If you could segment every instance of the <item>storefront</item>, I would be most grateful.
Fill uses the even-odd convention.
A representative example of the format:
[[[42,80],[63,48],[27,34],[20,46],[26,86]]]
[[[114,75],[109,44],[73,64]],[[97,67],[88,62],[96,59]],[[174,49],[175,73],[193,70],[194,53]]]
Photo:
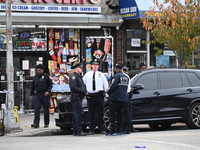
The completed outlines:
[[[154,38],[150,31],[145,30],[140,20],[141,17],[144,17],[143,13],[149,10],[153,5],[152,1],[148,0],[145,1],[145,5],[144,6],[144,1],[138,0],[119,0],[120,13],[124,20],[123,26],[123,30],[125,34],[124,40],[123,42],[125,46],[123,52],[125,62],[124,62],[131,70],[135,70],[139,69],[139,65],[142,63],[146,64],[148,69],[149,68],[157,67],[161,64],[165,64],[166,67],[175,67],[176,65],[176,59],[174,53],[169,53],[173,51],[166,49],[165,53],[163,53],[163,56],[167,55],[165,56],[167,57],[162,57],[156,58],[155,53],[157,52],[153,49],[155,45],[156,46],[162,49],[166,48],[165,47],[164,45],[155,44],[157,45],[149,44],[145,44],[146,41],[150,41]]]
[[[122,24],[122,18],[113,8],[109,8],[105,0],[92,0],[88,1],[84,0],[67,0],[63,1],[59,0],[21,0],[12,2],[12,14],[13,36],[14,72],[15,106],[25,105],[25,109],[32,109],[32,103],[29,99],[29,96],[32,80],[35,74],[35,66],[40,63],[45,65],[45,72],[49,72],[51,74],[55,73],[60,75],[63,71],[67,74],[71,73],[71,67],[74,63],[81,62],[83,63],[85,67],[84,72],[90,70],[90,61],[95,58],[100,60],[102,65],[101,69],[106,75],[108,80],[113,73],[113,59],[116,47],[116,29]],[[5,2],[0,2],[0,65],[1,71],[0,90],[7,89],[6,66],[6,30],[5,26],[6,22],[5,11]],[[1,95],[1,99],[5,99],[5,95]]]

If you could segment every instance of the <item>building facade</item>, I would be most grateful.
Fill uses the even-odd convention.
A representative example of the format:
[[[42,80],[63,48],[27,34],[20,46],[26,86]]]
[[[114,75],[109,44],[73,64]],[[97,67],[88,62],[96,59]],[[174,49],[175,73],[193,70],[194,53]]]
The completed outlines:
[[[72,73],[71,67],[74,63],[81,62],[85,65],[84,72],[90,70],[90,61],[93,59],[98,59],[101,63],[101,69],[106,75],[109,80],[113,73],[113,65],[117,57],[123,57],[118,55],[117,52],[118,47],[117,42],[119,36],[117,31],[123,22],[122,16],[118,14],[118,1],[96,0],[12,0],[12,10],[11,14],[12,18],[13,36],[13,54],[14,76],[14,87],[15,93],[14,95],[15,105],[19,106],[23,106],[27,109],[32,109],[32,101],[30,101],[29,96],[32,80],[35,74],[35,68],[37,64],[44,64],[46,72],[52,73],[53,69],[58,75],[60,70],[64,70],[68,74]],[[7,88],[6,57],[6,11],[5,13],[6,8],[5,1],[1,0],[0,3],[0,74],[1,77],[0,82],[0,90],[8,89]],[[6,98],[5,94],[1,94],[0,98],[6,102]]]

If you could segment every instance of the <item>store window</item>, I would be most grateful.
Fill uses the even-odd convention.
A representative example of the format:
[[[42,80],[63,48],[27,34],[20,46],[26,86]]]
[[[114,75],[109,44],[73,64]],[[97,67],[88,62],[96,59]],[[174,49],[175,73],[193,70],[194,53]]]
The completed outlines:
[[[80,51],[79,46],[80,42],[79,37],[79,30],[77,29],[48,29],[48,49],[49,55],[50,55],[52,60],[49,61],[49,65],[48,69],[52,70],[51,69],[59,71],[61,69],[63,69],[65,73],[72,73],[71,66],[72,66],[77,63],[80,62]]]
[[[46,51],[46,44],[45,33],[45,29],[37,28],[13,28],[13,50],[16,51]],[[5,50],[6,48],[6,28],[1,28],[0,31],[0,48],[1,50]]]
[[[142,41],[146,41],[146,32],[145,30],[141,30],[127,29],[127,49],[128,51],[133,50],[146,50],[146,45],[142,43]]]
[[[90,37],[86,37],[86,47],[85,51],[86,65],[86,72],[90,71],[91,69],[91,64],[90,64],[92,60],[96,59],[100,62],[99,69],[99,70],[103,72],[108,80],[110,79],[113,73],[113,37],[111,36],[107,37],[103,36],[88,36]]]

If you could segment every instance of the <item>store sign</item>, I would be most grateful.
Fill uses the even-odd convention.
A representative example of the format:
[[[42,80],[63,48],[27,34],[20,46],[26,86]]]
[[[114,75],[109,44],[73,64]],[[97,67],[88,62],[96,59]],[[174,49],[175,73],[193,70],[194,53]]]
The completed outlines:
[[[166,55],[171,56],[175,56],[175,55],[174,51],[170,50],[164,50],[163,54]]]
[[[141,47],[141,39],[133,38],[131,40],[131,46],[134,47]]]
[[[17,41],[16,44],[16,49],[30,49],[31,47],[31,42],[29,41]]]
[[[36,50],[37,49],[41,50],[45,50],[46,44],[45,39],[41,39],[35,38],[33,39],[29,39],[31,40],[32,50]]]
[[[20,39],[29,38],[31,37],[31,33],[29,32],[21,32],[18,34]]]
[[[123,18],[123,19],[127,19],[138,18],[139,13],[138,12],[138,8],[136,3],[135,0],[119,0],[120,14]]]
[[[12,5],[12,11],[35,11],[39,12],[37,11],[44,12],[76,12],[93,13],[101,13],[101,7],[97,7],[77,6],[51,6],[35,5]],[[6,8],[5,4],[1,4],[0,6],[0,10],[6,10]]]
[[[20,0],[25,3],[29,2],[36,3],[50,3],[54,2],[57,3],[72,4],[85,4],[86,2],[86,0]],[[89,0],[92,1],[94,0]]]
[[[28,2],[37,3],[52,3],[52,2],[56,3],[71,4],[85,4],[86,2],[86,0],[21,0],[21,2],[28,3]],[[89,2],[95,4],[100,2],[102,0],[88,0]],[[4,2],[7,0],[0,0],[0,2]],[[15,0],[11,0],[11,2],[15,2]]]

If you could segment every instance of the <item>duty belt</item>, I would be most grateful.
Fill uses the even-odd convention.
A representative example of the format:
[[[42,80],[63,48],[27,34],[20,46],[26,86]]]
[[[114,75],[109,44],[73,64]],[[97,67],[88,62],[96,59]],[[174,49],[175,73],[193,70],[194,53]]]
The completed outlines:
[[[88,96],[99,96],[101,94],[98,92],[96,93],[89,93]]]
[[[104,96],[105,92],[104,91],[100,91],[96,93],[89,93],[88,96]]]
[[[40,93],[36,92],[36,95],[44,95],[46,93]]]

